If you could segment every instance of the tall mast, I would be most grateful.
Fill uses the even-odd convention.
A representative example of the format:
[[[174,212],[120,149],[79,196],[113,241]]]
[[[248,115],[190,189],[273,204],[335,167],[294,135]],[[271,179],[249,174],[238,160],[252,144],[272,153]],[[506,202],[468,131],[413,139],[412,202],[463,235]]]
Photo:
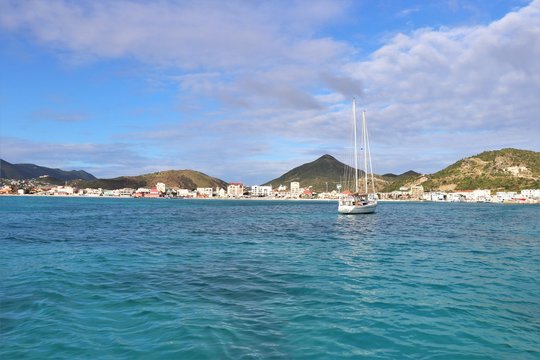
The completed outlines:
[[[372,193],[374,194],[376,193],[375,188],[374,175],[373,171],[371,154],[370,145],[369,134],[367,124],[367,119],[366,121],[366,128],[365,126],[366,133],[367,149],[366,147],[369,164],[369,172],[371,177]]]
[[[366,118],[366,114],[365,109],[362,113],[363,117],[363,121],[362,125],[363,125],[362,131],[363,139],[363,144],[364,166],[364,179],[366,195],[369,191],[368,190],[368,173],[367,152],[367,133]]]
[[[355,98],[353,98],[353,122],[354,144],[354,151],[355,173],[355,193],[359,193],[358,174],[358,160],[357,139],[356,118],[356,113]]]

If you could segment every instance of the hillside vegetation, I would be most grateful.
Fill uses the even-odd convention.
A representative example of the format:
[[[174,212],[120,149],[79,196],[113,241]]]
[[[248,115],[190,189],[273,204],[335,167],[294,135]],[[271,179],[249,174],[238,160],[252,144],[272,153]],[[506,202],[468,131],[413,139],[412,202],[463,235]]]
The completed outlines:
[[[216,187],[227,188],[227,183],[217,178],[211,177],[201,172],[190,170],[170,170],[136,176],[126,176],[110,179],[102,179],[90,181],[75,181],[71,183],[81,188],[97,188],[110,189],[133,188],[145,187],[149,188],[153,187],[159,182],[165,183],[169,187],[177,188],[194,189],[198,187]]]
[[[409,186],[414,183],[418,183],[424,176],[416,172],[412,171],[408,171],[398,176],[395,176],[393,179],[391,178],[387,185],[380,190],[383,192],[390,192],[398,190],[404,186]],[[384,175],[385,179],[389,175]]]
[[[353,168],[339,161],[330,155],[326,154],[312,162],[307,163],[292,169],[283,175],[264,184],[265,185],[272,185],[273,189],[281,185],[285,185],[289,188],[291,182],[299,182],[301,187],[311,186],[313,191],[320,192],[336,190],[336,184],[343,184],[344,180],[343,178],[345,173],[353,173]],[[391,180],[379,176],[375,176],[375,181],[377,190],[381,189],[388,184]],[[363,172],[360,170],[360,176],[363,176]]]
[[[500,150],[483,152],[477,155],[460,160],[440,171],[424,177],[415,177],[391,184],[385,191],[391,191],[404,185],[422,184],[425,190],[439,190],[448,191],[461,190],[490,189],[494,191],[517,191],[529,188],[540,188],[540,152],[507,148]]]

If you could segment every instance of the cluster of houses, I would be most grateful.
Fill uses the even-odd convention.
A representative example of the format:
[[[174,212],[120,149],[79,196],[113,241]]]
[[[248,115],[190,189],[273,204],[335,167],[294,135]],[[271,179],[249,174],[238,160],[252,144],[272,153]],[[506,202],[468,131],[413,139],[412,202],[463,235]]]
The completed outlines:
[[[450,192],[440,191],[433,191],[425,192],[422,185],[415,185],[408,187],[401,187],[399,190],[387,193],[378,193],[379,198],[383,200],[402,200],[423,201],[446,202],[481,202],[504,203],[540,203],[540,189],[525,189],[520,192],[508,191],[498,191],[493,193],[488,189],[464,190]]]
[[[210,187],[192,189],[170,188],[163,183],[157,183],[155,187],[134,189],[128,188],[109,190],[88,188],[84,189],[79,189],[69,186],[58,186],[38,188],[33,189],[32,194],[39,195],[65,196],[112,197],[157,198],[163,197],[192,198],[232,198],[237,199],[246,198],[285,199],[337,199],[341,194],[337,191],[315,193],[310,187],[301,188],[299,182],[291,182],[289,187],[282,185],[276,188],[269,185],[256,185],[247,187],[237,181],[228,185],[226,189],[218,187],[214,188]],[[540,203],[540,189],[529,189],[519,192],[494,192],[485,189],[456,191],[452,192],[434,191],[426,192],[421,184],[408,187],[403,187],[396,191],[385,193],[378,193],[379,200],[397,201],[401,200],[414,201],[456,202],[533,203]],[[25,189],[14,190],[10,185],[4,185],[0,190],[0,194],[11,194],[15,193],[21,195],[29,192]]]
[[[228,185],[226,189],[218,187],[214,188],[210,187],[192,189],[172,188],[167,187],[165,183],[157,183],[155,187],[134,189],[132,188],[127,188],[112,190],[88,188],[80,189],[68,185],[59,186],[33,187],[31,191],[26,188],[21,188],[15,191],[13,186],[6,185],[0,189],[0,194],[11,194],[16,193],[20,195],[31,193],[35,195],[67,196],[110,197],[124,197],[147,198],[171,197],[188,198],[281,198],[285,199],[292,198],[296,199],[304,197],[308,198],[312,198],[318,195],[309,188],[301,188],[299,182],[291,182],[289,190],[286,186],[282,185],[275,189],[271,186],[256,185],[249,187],[244,186],[244,184],[237,182],[233,182]]]
[[[271,186],[257,185],[246,187],[243,183],[233,182],[228,185],[226,189],[219,187],[214,188],[210,187],[200,187],[195,189],[169,188],[163,183],[157,183],[155,187],[148,188],[109,190],[102,190],[101,194],[96,193],[100,190],[92,189],[84,189],[79,191],[79,195],[88,196],[112,196],[144,198],[170,197],[187,198],[269,198],[296,199],[305,197],[312,198],[317,195],[309,188],[300,188],[300,182],[291,182],[289,190],[284,184],[275,189]]]

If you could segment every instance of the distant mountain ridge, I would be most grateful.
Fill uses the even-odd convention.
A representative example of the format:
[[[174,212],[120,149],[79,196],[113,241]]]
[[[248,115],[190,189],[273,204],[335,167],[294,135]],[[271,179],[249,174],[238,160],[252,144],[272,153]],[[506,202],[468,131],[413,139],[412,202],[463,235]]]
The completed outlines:
[[[82,188],[95,188],[112,189],[110,190],[125,188],[153,187],[159,182],[165,183],[167,187],[172,187],[190,189],[195,189],[199,187],[226,188],[228,184],[222,180],[194,170],[169,170],[135,176],[125,176],[109,179],[99,179],[87,181],[73,181],[72,184]]]
[[[125,188],[154,187],[158,182],[162,182],[171,187],[194,189],[198,187],[217,187],[226,188],[228,184],[223,180],[209,176],[201,172],[193,170],[173,170],[163,171],[135,176],[125,176],[109,179],[99,179],[87,172],[82,170],[77,170],[67,171],[59,169],[54,169],[32,164],[13,164],[0,159],[0,177],[4,179],[25,180],[38,178],[44,176],[50,177],[47,181],[54,184],[59,184],[58,180],[62,181],[68,181],[71,185],[86,188],[120,189]]]
[[[40,166],[33,164],[13,164],[1,159],[0,160],[0,178],[5,179],[9,179],[22,180],[38,178],[41,176],[48,176],[54,179],[59,180],[66,181],[79,179],[88,180],[93,180],[97,178],[95,176],[83,170],[74,170],[68,171],[59,169]]]
[[[394,180],[412,177],[415,177],[421,175],[421,174],[412,170],[407,171],[399,175],[393,174],[394,173],[389,173],[381,175],[381,177]]]
[[[484,189],[515,191],[530,188],[540,189],[540,152],[507,148],[501,150],[487,151],[458,161],[442,170],[430,175],[423,175],[411,170],[398,175],[390,173],[381,176],[374,175],[377,192],[391,192],[403,186],[422,185],[425,190],[439,190],[446,191]],[[13,164],[0,159],[1,179],[30,179],[45,175],[57,180],[66,181],[81,188],[97,188],[110,189],[152,187],[161,181],[170,187],[193,189],[199,187],[226,188],[228,183],[222,180],[194,170],[170,170],[136,176],[123,176],[111,179],[98,179],[85,171],[68,171],[48,168],[32,164]],[[275,188],[281,185],[290,186],[290,182],[298,181],[302,187],[311,186],[314,191],[319,192],[335,190],[337,184],[341,184],[345,173],[352,172],[353,168],[341,162],[328,153],[313,161],[296,167],[279,177],[264,183]]]

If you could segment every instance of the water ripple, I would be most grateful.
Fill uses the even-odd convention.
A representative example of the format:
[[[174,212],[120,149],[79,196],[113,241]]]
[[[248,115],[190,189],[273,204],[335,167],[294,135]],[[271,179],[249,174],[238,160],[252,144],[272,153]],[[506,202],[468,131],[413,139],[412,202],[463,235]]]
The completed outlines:
[[[540,228],[536,225],[540,209],[536,206],[499,206],[488,204],[383,203],[372,216],[338,216],[333,202],[270,202],[47,198],[2,197],[1,202],[0,291],[0,358],[59,358],[306,359],[362,358],[379,359],[427,359],[540,358],[540,309]]]

